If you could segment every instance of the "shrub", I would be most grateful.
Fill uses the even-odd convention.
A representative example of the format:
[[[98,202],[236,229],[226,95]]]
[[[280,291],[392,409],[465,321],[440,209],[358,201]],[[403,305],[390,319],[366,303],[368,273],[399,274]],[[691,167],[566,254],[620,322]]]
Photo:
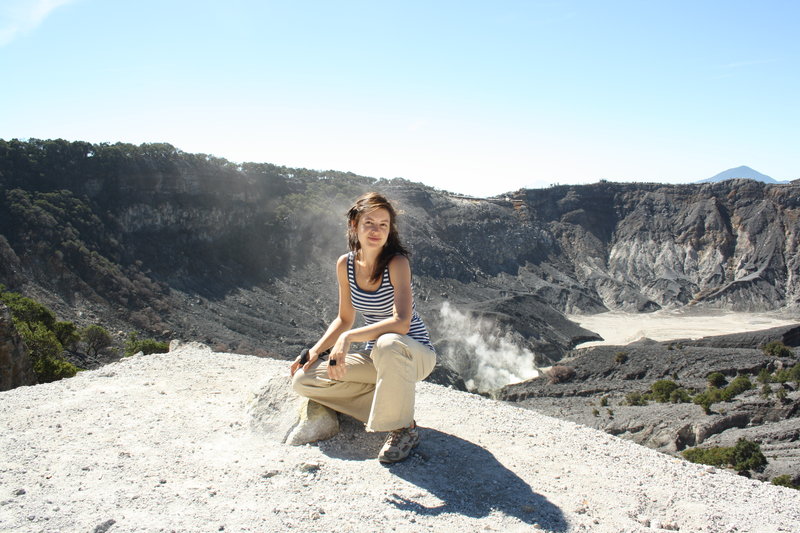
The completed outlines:
[[[59,321],[54,324],[53,331],[57,338],[64,348],[69,349],[74,349],[80,340],[80,335],[74,323]]]
[[[12,314],[15,324],[23,322],[28,323],[42,323],[46,328],[51,330],[56,322],[54,313],[49,309],[43,305],[29,298],[24,297],[17,293],[9,292],[5,292],[5,286],[0,284],[0,301],[4,302],[9,308]]]
[[[98,352],[105,348],[109,347],[112,343],[112,338],[108,331],[104,328],[98,325],[90,325],[82,330],[81,337],[91,355],[97,355]]]
[[[604,407],[608,406],[609,400],[608,401],[608,396],[603,396],[600,400],[600,406]]]
[[[683,457],[692,462],[723,467],[732,467],[741,473],[750,470],[761,471],[768,462],[760,450],[760,444],[740,438],[734,447],[691,448],[682,452]]]
[[[738,395],[745,391],[750,390],[753,386],[750,380],[746,376],[740,375],[735,378],[723,391],[723,401],[730,401]]]
[[[33,369],[36,374],[39,383],[45,383],[59,380],[68,377],[73,377],[79,369],[62,358],[61,355],[63,348],[53,332],[40,323],[31,323],[23,322],[18,325],[18,330],[25,342],[30,352]]]
[[[776,392],[776,396],[779,400],[783,401],[787,398],[787,394],[786,389],[781,386]]]
[[[630,406],[642,406],[647,405],[647,400],[644,395],[638,392],[633,392],[626,394],[624,402]]]
[[[725,377],[722,373],[718,372],[711,372],[707,377],[708,384],[712,387],[720,388],[725,385],[727,381]]]
[[[567,382],[575,377],[576,373],[574,368],[566,366],[557,365],[552,367],[546,372],[550,383],[554,384]]]
[[[768,398],[772,393],[773,392],[771,387],[768,383],[764,383],[761,390],[761,394],[763,398]]]
[[[695,463],[723,467],[731,463],[733,448],[729,447],[714,447],[710,448],[692,448],[685,450],[681,453],[684,458]]]
[[[770,380],[776,383],[785,383],[791,379],[790,374],[790,369],[782,369],[775,372]]]
[[[797,384],[800,383],[800,363],[795,365],[789,370],[789,379],[793,381]]]
[[[771,341],[762,347],[762,351],[763,351],[765,355],[776,357],[789,357],[793,356],[793,351],[779,341]]]
[[[738,471],[742,472],[748,470],[759,471],[763,470],[767,463],[767,460],[761,451],[758,443],[741,438],[739,438],[732,452],[732,465]]]
[[[153,339],[145,339],[139,340],[138,336],[135,332],[131,332],[126,341],[124,355],[126,356],[130,356],[141,351],[146,355],[157,353],[165,353],[169,352],[169,343],[157,341]]]
[[[691,402],[691,397],[689,393],[684,388],[680,388],[675,390],[670,393],[669,401],[672,403],[687,403]]]
[[[621,351],[617,352],[616,352],[614,360],[616,364],[623,364],[627,362],[628,360],[628,355],[626,352]]]
[[[771,481],[772,485],[782,486],[795,489],[800,491],[800,485],[794,484],[791,475],[786,474],[775,477]]]
[[[762,368],[759,372],[758,376],[757,377],[757,381],[763,384],[766,384],[772,381],[772,377],[770,373],[767,368]]]
[[[669,380],[659,380],[651,385],[652,398],[659,403],[666,403],[670,401],[670,395],[679,388],[679,385],[673,381]]]
[[[593,416],[598,417],[599,415],[599,410],[595,408],[592,411]]]
[[[693,403],[700,405],[706,414],[710,414],[711,410],[710,408],[712,404],[722,401],[722,391],[715,387],[710,387],[705,391],[698,394],[692,399]]]

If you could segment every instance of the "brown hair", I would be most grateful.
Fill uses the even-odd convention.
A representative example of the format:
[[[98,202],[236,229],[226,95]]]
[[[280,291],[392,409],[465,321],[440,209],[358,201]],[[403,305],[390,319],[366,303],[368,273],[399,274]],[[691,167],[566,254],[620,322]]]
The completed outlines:
[[[400,240],[396,223],[397,213],[389,201],[382,194],[375,192],[368,192],[357,198],[354,204],[346,214],[348,221],[347,231],[348,245],[351,251],[358,252],[361,246],[358,240],[357,228],[361,215],[382,208],[386,209],[390,216],[390,225],[388,239],[380,253],[369,281],[375,282],[379,280],[392,257],[399,254],[406,256],[410,255]]]

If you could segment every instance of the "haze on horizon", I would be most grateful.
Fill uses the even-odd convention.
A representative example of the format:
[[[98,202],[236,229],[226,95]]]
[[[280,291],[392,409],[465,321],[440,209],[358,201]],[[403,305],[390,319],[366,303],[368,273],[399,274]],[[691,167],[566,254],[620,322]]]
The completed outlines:
[[[103,2],[99,0],[6,0],[0,8],[0,137],[81,140],[92,142],[167,142],[184,151],[206,153],[238,162],[252,161],[389,178],[401,177],[447,190],[479,196],[494,195],[524,187],[608,181],[693,182],[744,164],[779,181],[800,178],[796,148],[800,143],[800,41],[793,36],[800,20],[800,4],[782,1],[639,2],[631,0],[608,3],[578,1],[389,3],[308,1],[164,2]]]

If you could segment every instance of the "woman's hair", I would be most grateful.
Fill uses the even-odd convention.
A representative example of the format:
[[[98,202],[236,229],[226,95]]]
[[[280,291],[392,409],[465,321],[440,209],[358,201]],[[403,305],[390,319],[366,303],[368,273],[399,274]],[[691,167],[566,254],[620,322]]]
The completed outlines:
[[[411,255],[401,243],[397,229],[396,220],[397,214],[390,202],[382,194],[375,192],[368,192],[357,198],[354,204],[349,210],[346,215],[348,219],[347,231],[348,245],[351,251],[358,252],[361,246],[358,240],[357,227],[362,215],[373,211],[379,208],[383,208],[387,210],[390,216],[390,225],[388,239],[380,253],[369,281],[375,282],[379,280],[392,257],[399,254],[406,256]]]

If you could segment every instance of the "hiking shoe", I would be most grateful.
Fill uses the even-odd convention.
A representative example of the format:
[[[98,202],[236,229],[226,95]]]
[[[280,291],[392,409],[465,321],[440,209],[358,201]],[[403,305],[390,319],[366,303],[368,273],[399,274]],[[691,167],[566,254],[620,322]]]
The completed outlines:
[[[378,460],[383,463],[393,463],[401,461],[410,455],[411,450],[419,444],[419,435],[416,424],[412,422],[412,426],[392,431],[388,436],[378,456]]]

